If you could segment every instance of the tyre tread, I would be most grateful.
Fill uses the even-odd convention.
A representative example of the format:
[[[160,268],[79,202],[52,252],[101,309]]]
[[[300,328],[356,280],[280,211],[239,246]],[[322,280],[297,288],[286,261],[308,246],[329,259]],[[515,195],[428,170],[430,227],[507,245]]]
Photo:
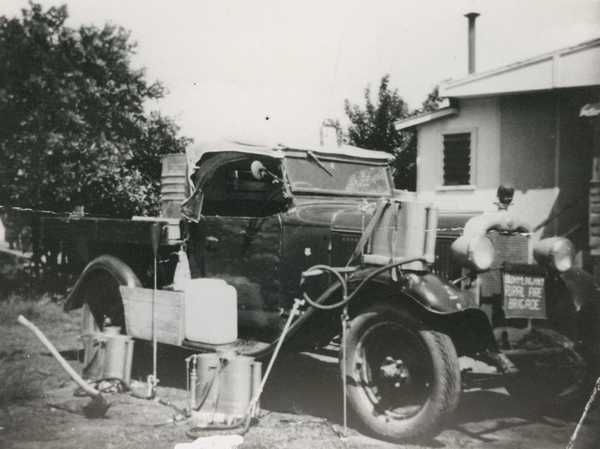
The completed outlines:
[[[352,321],[349,331],[354,334],[350,340],[354,343],[355,336],[368,321],[380,316],[392,315],[399,320],[419,333],[425,345],[429,350],[434,368],[438,373],[435,389],[431,396],[416,416],[410,418],[404,422],[399,421],[385,426],[373,420],[370,424],[370,419],[365,412],[354,411],[354,413],[366,427],[368,431],[388,440],[396,442],[404,440],[418,440],[438,433],[448,414],[455,410],[459,403],[461,391],[461,383],[458,359],[454,345],[450,337],[441,332],[424,328],[412,315],[394,307],[378,305],[355,317]],[[353,407],[361,407],[361,401],[358,397],[358,393],[349,389],[349,399]]]

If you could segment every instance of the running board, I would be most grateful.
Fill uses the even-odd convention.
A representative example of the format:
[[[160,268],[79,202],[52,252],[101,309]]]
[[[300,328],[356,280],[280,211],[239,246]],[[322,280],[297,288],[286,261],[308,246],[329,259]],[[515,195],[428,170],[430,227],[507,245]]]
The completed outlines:
[[[493,389],[503,387],[506,385],[507,377],[505,374],[497,373],[481,373],[466,371],[461,372],[462,388],[464,390],[476,388],[485,389]]]
[[[256,354],[266,351],[271,345],[267,343],[254,340],[239,339],[232,343],[218,345],[192,341],[184,338],[182,345],[184,348],[202,352],[233,351],[240,355],[253,356]]]

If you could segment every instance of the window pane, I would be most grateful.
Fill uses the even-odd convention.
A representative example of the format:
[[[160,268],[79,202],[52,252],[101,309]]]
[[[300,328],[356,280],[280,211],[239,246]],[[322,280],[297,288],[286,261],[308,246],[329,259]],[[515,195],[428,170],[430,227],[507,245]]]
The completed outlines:
[[[391,190],[386,165],[366,165],[359,162],[332,160],[323,157],[319,160],[326,167],[327,171],[322,168],[314,161],[310,159],[286,158],[287,173],[291,183],[292,192],[312,192],[317,193],[322,192],[373,195],[391,195]]]
[[[444,185],[466,185],[470,184],[470,162],[471,157],[470,144],[470,133],[444,134]]]

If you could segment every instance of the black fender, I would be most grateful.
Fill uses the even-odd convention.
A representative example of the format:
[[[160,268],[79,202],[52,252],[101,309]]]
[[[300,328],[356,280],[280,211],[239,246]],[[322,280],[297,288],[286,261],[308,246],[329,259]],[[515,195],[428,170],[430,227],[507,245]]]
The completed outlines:
[[[348,304],[350,316],[354,316],[377,301],[383,300],[392,305],[407,309],[435,329],[444,332],[450,336],[459,354],[475,354],[479,352],[498,352],[491,325],[485,313],[474,305],[474,301],[466,297],[463,292],[444,282],[436,276],[427,272],[409,273],[404,271],[399,279],[395,281],[387,271],[364,282],[376,268],[369,268],[354,272],[347,280],[349,293],[354,297]],[[327,333],[327,341],[337,333],[341,309],[322,311],[311,307],[293,323],[287,335],[286,344],[297,345],[297,348],[309,347],[315,343],[314,333]],[[318,301],[326,302],[330,298],[334,297],[333,302],[341,299],[341,286],[339,282],[333,282],[319,297]],[[273,348],[275,341],[269,347],[253,355],[258,358],[267,356]],[[322,321],[314,321],[320,315],[328,315],[331,320],[324,328]],[[457,300],[466,308],[456,307]],[[360,286],[360,290],[354,295],[355,289]]]
[[[437,315],[454,314],[469,309],[479,310],[472,294],[468,291],[459,290],[451,284],[442,280],[435,274],[428,272],[402,272],[399,276],[398,280],[394,280],[388,271],[380,274],[370,280],[368,284],[361,287],[361,289],[368,289],[370,285],[377,285],[402,294],[408,297],[424,311]],[[353,273],[349,280],[349,291],[351,292],[376,269],[365,269]]]
[[[369,298],[368,290],[370,286],[384,288],[388,292],[392,292],[392,303],[408,299],[410,304],[398,304],[399,307],[408,307],[419,314],[420,318],[436,329],[446,333],[452,338],[459,354],[471,354],[484,351],[498,351],[491,324],[486,314],[478,308],[475,299],[469,291],[463,291],[444,281],[434,274],[429,272],[403,272],[396,281],[387,273],[377,276],[364,286],[365,294],[358,294],[359,305],[351,303],[351,307],[360,307],[360,302]],[[363,270],[352,275],[350,282],[350,292],[359,279],[363,279],[373,270]]]
[[[425,309],[433,313],[442,314],[450,314],[473,308],[477,310],[477,305],[471,292],[459,290],[453,285],[444,281],[437,276],[431,273],[415,274],[417,273],[409,273],[405,275],[405,293],[411,297]]]
[[[131,267],[117,257],[109,255],[102,255],[90,261],[84,269],[68,296],[64,306],[65,311],[69,311],[83,306],[83,292],[86,282],[100,272],[108,272],[121,286],[136,287],[141,287],[142,283]]]

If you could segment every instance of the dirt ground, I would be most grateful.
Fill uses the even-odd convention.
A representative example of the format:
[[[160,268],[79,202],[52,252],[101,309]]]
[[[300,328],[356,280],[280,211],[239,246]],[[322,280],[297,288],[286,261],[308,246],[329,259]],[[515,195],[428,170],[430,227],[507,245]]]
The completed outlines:
[[[503,390],[465,392],[459,409],[442,433],[431,440],[419,444],[393,445],[364,436],[351,426],[347,439],[341,439],[338,433],[341,427],[341,396],[336,365],[330,357],[310,354],[284,355],[279,361],[262,401],[261,419],[244,437],[243,448],[385,448],[389,447],[422,448],[508,448],[551,449],[565,448],[581,411],[581,404],[569,407],[557,406],[544,410],[544,414],[533,414]],[[176,443],[190,441],[186,434],[189,424],[166,424],[173,416],[172,409],[154,402],[134,398],[124,393],[106,395],[112,405],[105,419],[89,420],[64,408],[76,410],[89,401],[85,398],[74,397],[74,385],[46,350],[28,330],[16,324],[0,326],[0,367],[3,373],[17,373],[17,377],[34,383],[34,390],[8,402],[0,402],[0,448],[29,449],[42,448],[80,449],[122,448],[133,449],[172,448]],[[159,356],[160,397],[180,406],[186,406],[183,353],[160,347]],[[76,369],[81,370],[78,313],[47,323],[43,320],[38,324]],[[147,344],[136,342],[134,378],[149,372]],[[579,448],[600,447],[592,443],[589,429],[600,427],[599,419],[593,418],[584,430]]]

